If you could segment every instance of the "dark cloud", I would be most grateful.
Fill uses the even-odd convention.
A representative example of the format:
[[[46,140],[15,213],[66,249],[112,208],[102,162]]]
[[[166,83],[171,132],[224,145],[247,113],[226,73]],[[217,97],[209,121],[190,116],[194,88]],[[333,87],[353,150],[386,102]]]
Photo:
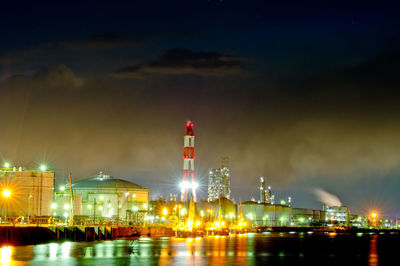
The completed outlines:
[[[104,50],[121,49],[125,55],[127,52],[122,48],[132,48],[149,42],[160,37],[157,35],[153,35],[137,37],[127,37],[114,33],[106,33],[102,34],[94,35],[87,38],[64,39],[60,40],[52,39],[29,46],[3,50],[0,47],[0,64],[15,66],[27,66],[31,67],[36,64],[40,65],[47,64],[52,64],[65,61],[74,63],[77,59],[80,63],[84,62],[96,65],[96,61],[103,56],[109,61],[112,61],[112,58],[107,57],[107,53],[100,54]],[[98,57],[90,57],[96,53]]]
[[[86,39],[72,40],[61,41],[61,45],[69,49],[78,50],[83,49],[98,50],[118,48],[128,47],[132,47],[141,44],[149,40],[146,38],[141,38],[125,37],[115,33],[103,33],[105,34],[94,35]]]
[[[392,116],[399,113],[399,107],[397,103],[400,98],[400,89],[399,91],[400,77],[397,70],[400,69],[400,50],[396,48],[394,49],[385,49],[356,65],[330,71],[317,75],[311,77],[292,85],[293,89],[282,92],[282,95],[294,93],[294,99],[308,102],[313,109],[326,110],[343,113],[347,112],[347,116],[352,114],[369,115]]]
[[[122,78],[138,78],[153,74],[174,75],[191,74],[205,76],[220,76],[230,74],[235,74],[243,70],[243,59],[236,57],[215,52],[196,52],[183,48],[172,48],[167,51],[156,59],[146,64],[128,66],[118,70],[111,74],[113,77]]]

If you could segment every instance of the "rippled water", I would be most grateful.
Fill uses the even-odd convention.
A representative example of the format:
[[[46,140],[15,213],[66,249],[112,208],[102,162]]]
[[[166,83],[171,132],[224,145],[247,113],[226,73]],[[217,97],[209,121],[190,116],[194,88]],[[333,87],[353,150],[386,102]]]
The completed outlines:
[[[134,264],[149,265],[255,265],[297,265],[301,264],[308,265],[377,265],[388,264],[393,259],[397,260],[398,245],[400,241],[400,236],[396,234],[336,234],[314,233],[293,233],[271,233],[236,235],[225,237],[208,237],[192,239],[162,238],[141,238],[134,240],[122,240],[91,242],[75,242],[53,243],[31,246],[19,246],[15,247],[3,246],[0,250],[0,259],[1,265],[84,265],[130,265]]]

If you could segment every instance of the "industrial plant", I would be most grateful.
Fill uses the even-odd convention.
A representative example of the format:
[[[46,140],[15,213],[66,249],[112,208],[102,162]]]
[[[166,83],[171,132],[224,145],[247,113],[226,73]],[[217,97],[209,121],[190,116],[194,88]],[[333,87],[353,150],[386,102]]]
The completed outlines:
[[[36,169],[12,166],[8,162],[0,170],[2,223],[29,224],[84,225],[134,226],[140,229],[146,226],[171,228],[180,236],[201,236],[205,234],[222,234],[258,230],[273,230],[284,227],[320,228],[397,228],[397,219],[384,218],[376,212],[365,218],[354,214],[345,206],[329,206],[323,205],[321,209],[294,208],[292,197],[277,200],[266,177],[258,177],[259,185],[253,192],[259,191],[259,200],[254,199],[235,202],[231,194],[231,183],[232,179],[229,157],[221,157],[220,166],[215,168],[209,168],[208,181],[208,199],[199,199],[196,191],[199,185],[196,181],[194,162],[194,124],[188,120],[185,126],[183,146],[183,164],[182,181],[179,185],[180,197],[172,193],[170,199],[151,199],[151,190],[133,182],[131,178],[119,178],[103,172],[90,177],[80,178],[72,182],[70,174],[68,182],[56,185],[54,172],[43,165]]]

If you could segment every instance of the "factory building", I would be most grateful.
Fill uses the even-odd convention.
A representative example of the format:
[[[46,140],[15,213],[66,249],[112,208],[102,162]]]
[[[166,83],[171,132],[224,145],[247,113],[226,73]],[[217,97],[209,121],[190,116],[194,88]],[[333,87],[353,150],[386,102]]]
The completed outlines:
[[[321,226],[325,224],[326,211],[322,210],[317,210],[302,208],[292,208],[292,223],[297,226],[306,226],[317,225]]]
[[[55,176],[54,171],[47,171],[43,166],[41,170],[35,169],[26,169],[22,167],[8,167],[4,168],[0,168],[0,189],[2,193],[1,201],[2,217],[5,212],[8,217],[22,217],[27,220],[28,216],[31,218],[36,217],[50,216],[51,212],[51,205],[53,198],[53,192]],[[9,191],[6,193],[3,191]],[[6,198],[5,195],[9,195]]]
[[[198,203],[196,207],[197,207],[200,214],[200,215],[204,217],[204,216],[219,217],[219,211],[221,211],[221,218],[226,219],[229,221],[234,221],[236,216],[237,216],[237,208],[236,204],[229,199],[224,197],[219,198],[221,199],[217,199],[213,201],[202,201]]]
[[[221,167],[219,168],[209,170],[208,193],[208,201],[214,201],[220,197],[224,197],[230,200],[231,188],[231,181],[229,165],[229,157],[221,157]]]
[[[127,180],[118,179],[100,172],[99,175],[78,181],[72,184],[74,199],[74,214],[76,216],[82,216],[81,219],[91,220],[97,222],[105,220],[139,222],[143,221],[148,211],[148,207],[150,190]],[[68,199],[70,199],[70,192],[67,185],[64,190],[56,192],[55,213],[65,213],[70,206]],[[75,217],[75,220],[79,218]]]
[[[254,201],[248,201],[242,203],[243,216],[254,225],[263,226],[287,226],[291,225],[292,217],[292,208],[287,205],[275,205],[263,203],[259,203]]]
[[[325,220],[326,220],[328,226],[340,225],[341,226],[349,226],[349,219],[350,213],[348,208],[344,206],[332,206],[326,208],[326,216]]]

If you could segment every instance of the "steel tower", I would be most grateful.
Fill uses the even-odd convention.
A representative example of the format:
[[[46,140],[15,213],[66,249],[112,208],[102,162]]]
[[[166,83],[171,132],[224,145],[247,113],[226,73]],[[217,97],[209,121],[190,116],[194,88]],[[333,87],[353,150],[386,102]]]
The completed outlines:
[[[194,166],[194,133],[193,128],[194,124],[190,121],[187,120],[185,133],[184,138],[183,173],[183,181],[181,184],[181,200],[185,203],[188,199],[188,189],[191,189],[193,200],[197,202],[196,193],[197,184],[195,183]]]

